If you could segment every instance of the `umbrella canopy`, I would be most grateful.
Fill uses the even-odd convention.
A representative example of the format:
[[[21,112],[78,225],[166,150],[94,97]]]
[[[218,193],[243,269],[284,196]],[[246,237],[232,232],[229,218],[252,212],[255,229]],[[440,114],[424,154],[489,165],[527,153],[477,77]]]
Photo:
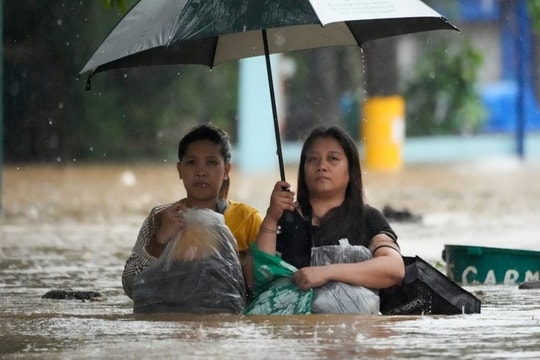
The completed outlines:
[[[211,67],[229,61],[261,55],[266,55],[266,60],[281,176],[284,180],[284,174],[278,123],[274,97],[269,54],[314,48],[337,46],[360,46],[366,41],[398,35],[439,29],[456,30],[445,18],[419,0],[191,0],[141,0],[124,16],[91,57],[79,74],[90,72],[87,85],[89,90],[91,77],[96,73],[104,70],[142,66],[176,64],[199,64]]]
[[[183,64],[199,64],[211,67],[225,62],[266,54],[260,30],[267,29],[269,54],[314,48],[337,46],[360,46],[366,41],[403,34],[442,29],[457,29],[438,13],[419,0],[323,0],[256,0],[141,0],[125,15],[99,47],[81,71],[81,74],[89,71],[96,72],[110,69],[150,65]]]

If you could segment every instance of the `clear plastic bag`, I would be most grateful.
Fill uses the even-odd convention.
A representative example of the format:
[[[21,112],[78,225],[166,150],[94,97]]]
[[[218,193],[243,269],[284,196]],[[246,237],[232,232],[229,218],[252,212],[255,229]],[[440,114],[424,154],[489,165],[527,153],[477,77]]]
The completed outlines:
[[[179,312],[184,313],[242,313],[245,303],[245,285],[238,254],[237,242],[229,229],[225,224],[223,215],[208,209],[185,209],[184,214],[185,228],[177,238],[169,242],[160,258],[135,278],[133,296],[135,313]]]
[[[312,313],[348,313],[379,314],[379,298],[378,291],[359,286],[356,286],[341,282],[330,282],[322,286],[314,289],[312,308]],[[311,261],[311,266],[319,266],[340,263],[355,263],[364,261],[372,258],[371,251],[364,246],[350,245],[347,239],[341,239],[339,245],[329,245],[312,248]]]

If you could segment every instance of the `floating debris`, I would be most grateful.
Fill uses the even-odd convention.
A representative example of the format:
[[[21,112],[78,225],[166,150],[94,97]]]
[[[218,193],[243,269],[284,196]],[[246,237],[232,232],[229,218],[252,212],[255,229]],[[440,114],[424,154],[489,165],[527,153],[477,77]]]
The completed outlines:
[[[96,300],[96,298],[103,296],[99,292],[91,291],[83,291],[61,290],[51,290],[42,296],[42,298],[49,299],[69,299],[67,300],[75,299],[84,301],[87,300]]]
[[[419,222],[423,219],[420,215],[416,215],[412,213],[407,209],[399,210],[394,208],[389,205],[385,205],[383,209],[383,214],[387,219],[391,221],[406,222]]]
[[[519,285],[519,289],[540,289],[540,281],[528,281],[524,282]]]

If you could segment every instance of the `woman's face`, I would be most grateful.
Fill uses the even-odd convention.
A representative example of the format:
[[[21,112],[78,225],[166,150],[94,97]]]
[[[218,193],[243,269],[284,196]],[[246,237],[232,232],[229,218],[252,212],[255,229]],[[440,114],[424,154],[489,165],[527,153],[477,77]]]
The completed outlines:
[[[348,183],[350,178],[349,173],[348,160],[342,147],[338,141],[332,137],[323,137],[314,140],[311,146],[306,153],[306,160],[304,165],[305,179],[306,184],[310,197],[317,196],[333,197],[334,196],[344,197]]]
[[[177,167],[180,178],[182,179],[189,199],[195,202],[201,202],[216,201],[224,179],[229,176],[231,164],[226,163],[220,151],[220,146],[208,140],[195,141],[188,145],[187,150],[181,161],[177,162]]]

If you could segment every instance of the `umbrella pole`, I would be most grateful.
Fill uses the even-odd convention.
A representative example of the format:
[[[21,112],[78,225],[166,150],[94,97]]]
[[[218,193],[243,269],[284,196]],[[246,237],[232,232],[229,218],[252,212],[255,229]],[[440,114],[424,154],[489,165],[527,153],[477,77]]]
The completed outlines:
[[[282,152],[280,131],[275,100],[275,95],[274,90],[272,73],[269,52],[268,44],[267,35],[266,29],[262,29],[262,33],[264,48],[266,64],[269,85],[274,127],[275,136],[276,140],[277,152],[281,180],[285,182],[285,174],[283,157]]]

